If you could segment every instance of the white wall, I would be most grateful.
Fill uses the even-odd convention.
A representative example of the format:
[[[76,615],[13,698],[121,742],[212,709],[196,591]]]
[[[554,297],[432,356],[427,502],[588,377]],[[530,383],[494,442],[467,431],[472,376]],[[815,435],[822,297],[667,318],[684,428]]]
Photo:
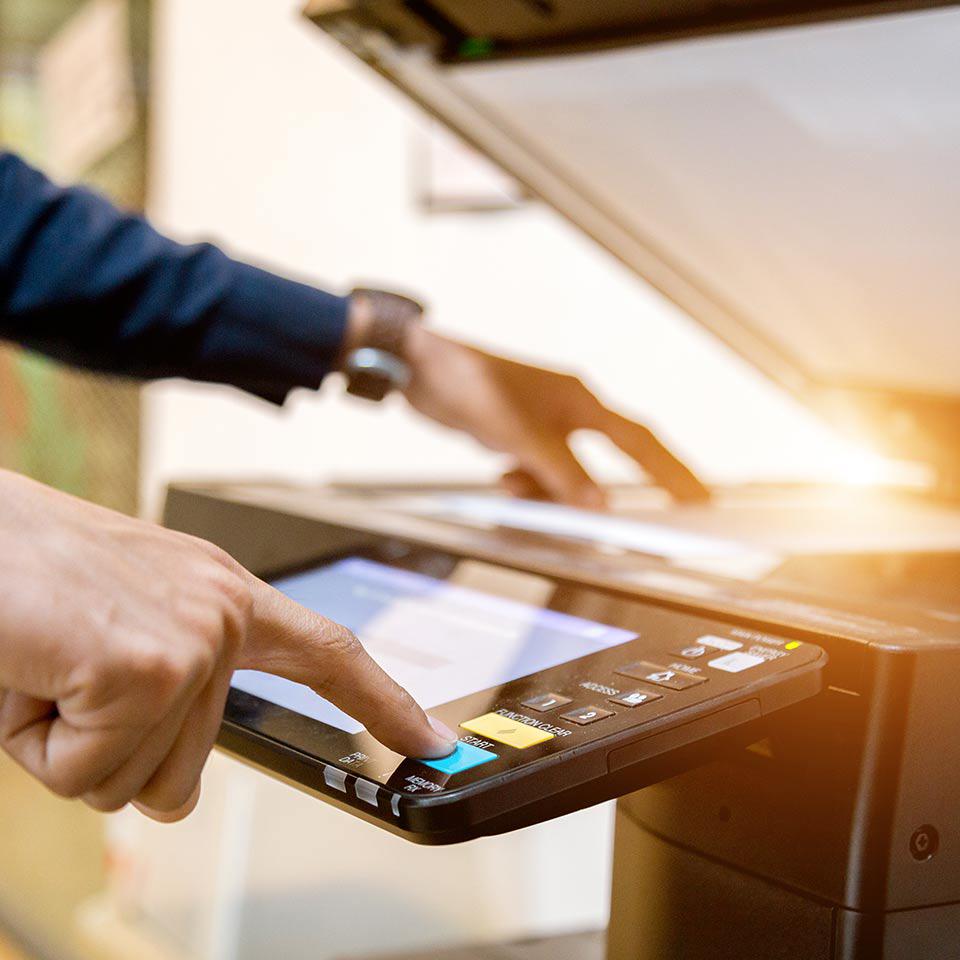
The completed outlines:
[[[437,326],[503,350],[585,372],[608,400],[651,422],[704,472],[718,478],[809,473],[808,463],[845,464],[845,450],[801,410],[549,211],[536,206],[499,214],[424,216],[414,201],[412,161],[417,118],[401,97],[296,15],[297,0],[164,0],[159,3],[152,213],[159,223],[183,238],[215,238],[245,256],[343,290],[359,279],[402,286],[422,294],[432,305]],[[605,915],[610,842],[609,809],[589,811],[570,821],[440,854],[407,847],[280,788],[263,787],[252,859],[307,917],[317,896],[347,874],[353,895],[339,902],[344,921],[316,957],[392,943],[427,942],[601,924]],[[149,510],[156,510],[163,484],[174,477],[270,475],[309,480],[338,476],[493,477],[500,463],[471,443],[414,418],[397,402],[381,410],[342,399],[335,383],[318,396],[301,392],[281,412],[228,390],[164,383],[148,389],[145,408],[144,493]],[[376,897],[378,863],[415,879],[403,895],[419,899],[428,921],[412,928],[361,896],[365,882]],[[302,836],[321,852],[329,833],[331,856],[289,865]],[[440,889],[461,905],[443,912],[444,930],[429,929]],[[605,472],[625,469],[599,451]],[[509,890],[518,885],[536,900],[518,900]],[[345,874],[337,863],[357,851]],[[357,922],[353,941],[346,920]]]

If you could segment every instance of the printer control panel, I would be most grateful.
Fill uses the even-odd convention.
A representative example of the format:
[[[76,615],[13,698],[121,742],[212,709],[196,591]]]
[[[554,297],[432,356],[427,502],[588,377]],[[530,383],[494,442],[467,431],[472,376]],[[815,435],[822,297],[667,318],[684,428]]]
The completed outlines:
[[[448,758],[426,761],[404,760],[392,774],[389,784],[412,793],[451,789],[515,765],[619,733],[652,731],[658,721],[737,689],[740,682],[789,670],[820,655],[819,647],[799,641],[729,628],[715,633],[703,633],[666,644],[639,638],[617,657],[606,656],[581,672],[559,669],[555,675],[525,678],[510,689],[504,689],[490,709],[476,716],[454,717],[450,708],[433,711],[445,721],[455,721],[460,737],[457,749]]]
[[[389,540],[277,575],[271,582],[294,599],[353,629],[373,657],[431,714],[459,734],[452,754],[432,761],[403,757],[382,746],[355,720],[308,688],[255,670],[235,673],[220,744],[261,767],[391,829],[425,842],[452,842],[493,831],[494,810],[523,811],[528,823],[560,814],[558,798],[584,788],[579,807],[609,797],[612,790],[633,790],[673,762],[687,762],[685,749],[736,728],[753,735],[753,720],[819,692],[826,653],[815,643],[565,581],[555,580]]]

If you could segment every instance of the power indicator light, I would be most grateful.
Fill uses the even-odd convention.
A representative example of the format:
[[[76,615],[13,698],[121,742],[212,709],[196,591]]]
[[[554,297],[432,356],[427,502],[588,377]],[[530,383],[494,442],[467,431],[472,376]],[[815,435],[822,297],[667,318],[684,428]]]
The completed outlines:
[[[785,646],[785,649],[789,651],[794,650],[800,647],[801,643],[797,641],[788,642]]]
[[[491,55],[494,49],[495,43],[491,38],[474,36],[466,38],[459,44],[459,55],[466,59],[480,59]]]

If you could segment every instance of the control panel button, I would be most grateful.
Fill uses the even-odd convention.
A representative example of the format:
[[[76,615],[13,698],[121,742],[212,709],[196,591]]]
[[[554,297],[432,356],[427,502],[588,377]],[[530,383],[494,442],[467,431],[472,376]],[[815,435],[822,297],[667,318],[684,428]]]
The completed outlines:
[[[539,712],[547,712],[568,704],[572,702],[570,698],[554,693],[545,693],[522,701],[522,705]]]
[[[429,767],[442,773],[449,775],[460,773],[491,761],[497,759],[497,754],[463,742],[459,742],[454,752],[447,757],[434,760],[419,761]]]
[[[358,799],[374,807],[378,807],[378,798],[379,786],[372,782],[358,778],[355,784],[355,794]]]
[[[707,681],[707,677],[695,676],[667,668],[649,662],[641,661],[616,669],[617,673],[652,684],[674,690],[683,690]]]
[[[327,765],[324,769],[323,774],[326,785],[343,793],[347,793],[346,782],[347,773],[335,767]]]
[[[619,696],[610,698],[611,702],[627,707],[631,708],[643,705],[657,700],[662,699],[662,695],[653,691],[643,691],[638,690],[624,693]]]
[[[614,712],[594,705],[590,705],[583,708],[570,711],[561,715],[561,718],[580,725],[587,725],[614,715]]]
[[[670,654],[689,660],[693,660],[698,659],[704,656],[708,653],[708,647],[701,644],[692,644],[672,650]]]
[[[741,649],[743,645],[741,642],[733,640],[729,638],[712,635],[704,635],[696,639],[697,644],[729,652]]]
[[[738,673],[767,662],[765,658],[751,654],[739,652],[729,654],[707,662],[709,667],[731,673]]]
[[[460,723],[461,727],[471,732],[518,749],[524,749],[554,738],[553,734],[494,713],[489,713],[480,717]]]

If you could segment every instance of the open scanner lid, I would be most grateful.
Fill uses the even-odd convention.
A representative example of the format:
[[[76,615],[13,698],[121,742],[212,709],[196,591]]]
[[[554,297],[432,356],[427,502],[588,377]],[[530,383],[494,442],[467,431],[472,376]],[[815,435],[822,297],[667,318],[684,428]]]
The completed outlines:
[[[309,16],[767,374],[836,421],[868,433],[889,453],[933,465],[944,490],[960,491],[960,6],[950,3],[765,0],[653,0],[648,4],[621,0],[313,0]]]

